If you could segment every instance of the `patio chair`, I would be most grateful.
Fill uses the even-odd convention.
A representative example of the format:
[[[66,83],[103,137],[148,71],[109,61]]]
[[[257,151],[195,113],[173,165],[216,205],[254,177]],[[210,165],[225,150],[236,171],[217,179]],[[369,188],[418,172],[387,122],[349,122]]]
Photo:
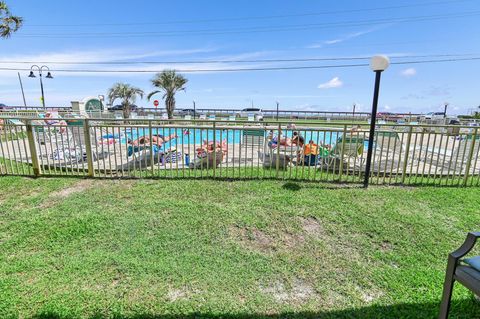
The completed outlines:
[[[288,146],[280,145],[276,143],[272,143],[272,135],[268,138],[263,137],[264,144],[263,149],[263,153],[259,151],[259,157],[262,159],[264,168],[277,168],[277,161],[280,169],[285,169],[292,163],[292,159],[296,158],[300,148],[296,145],[292,145]]]
[[[344,169],[348,169],[349,162],[352,158],[355,163],[360,160],[365,160],[361,158],[364,151],[364,137],[357,135],[347,135],[344,139],[341,135],[337,140],[336,144],[326,156],[320,156],[320,166],[331,167],[338,169],[341,167],[340,163],[343,159],[343,164]]]
[[[470,154],[472,154],[472,161],[475,161],[480,151],[480,141],[478,136],[472,141],[473,136],[469,134],[466,138],[455,142],[453,148],[448,148],[448,146],[430,147],[425,149],[427,161],[431,161],[436,166],[436,170],[440,172],[447,170],[446,174],[460,174],[465,173]],[[478,172],[479,168],[472,164],[471,170],[475,169],[474,173]],[[473,149],[472,146],[472,142],[473,142]]]
[[[449,314],[452,292],[455,280],[478,296],[480,293],[480,256],[462,260],[461,259],[469,253],[473,248],[477,240],[480,236],[480,232],[470,232],[461,247],[455,251],[449,254],[448,259],[444,285],[441,304],[440,308],[439,319],[448,319]]]

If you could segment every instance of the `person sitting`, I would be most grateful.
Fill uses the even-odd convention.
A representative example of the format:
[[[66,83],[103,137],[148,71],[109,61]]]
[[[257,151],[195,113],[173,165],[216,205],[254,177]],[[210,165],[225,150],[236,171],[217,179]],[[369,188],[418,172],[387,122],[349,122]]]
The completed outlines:
[[[312,166],[316,165],[318,158],[319,152],[319,148],[317,144],[315,144],[313,140],[310,140],[308,144],[304,145],[303,150],[303,164],[307,166]]]
[[[133,141],[129,141],[129,144],[131,144],[134,146],[144,146],[155,145],[159,147],[160,147],[165,143],[169,142],[177,137],[175,133],[168,136],[164,136],[160,134],[158,134],[152,135],[152,136],[151,140],[149,136],[142,136],[137,139]]]
[[[294,133],[293,131],[293,136],[291,140],[291,144],[294,145],[298,145],[302,147],[303,146],[304,142],[304,138],[303,136],[298,133],[300,132],[295,131]],[[300,140],[302,140],[301,145],[300,144]]]
[[[274,148],[278,145],[283,146],[291,146],[292,144],[292,139],[288,137],[283,135],[281,130],[280,129],[278,137],[277,135],[273,135],[273,136],[269,144],[270,148]]]

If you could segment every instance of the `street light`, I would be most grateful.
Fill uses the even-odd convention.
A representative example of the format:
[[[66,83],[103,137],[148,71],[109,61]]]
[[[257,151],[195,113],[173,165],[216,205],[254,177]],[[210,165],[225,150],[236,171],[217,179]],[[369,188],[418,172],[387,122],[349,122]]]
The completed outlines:
[[[47,73],[46,78],[51,79],[53,79],[53,77],[48,67],[44,65],[44,66],[39,67],[38,65],[33,65],[32,64],[30,73],[28,77],[33,78],[35,78],[36,77],[34,73],[34,71],[38,71],[40,80],[41,91],[42,97],[42,104],[44,108],[46,108],[45,104],[44,91],[43,87],[42,74],[44,70],[47,70]]]
[[[100,100],[100,107],[101,111],[104,111],[104,104],[105,96],[103,95],[98,95],[98,99]]]
[[[389,61],[388,57],[380,55],[381,56],[374,56],[371,60],[370,65],[371,69],[375,72],[375,84],[370,123],[370,129],[368,145],[364,183],[364,187],[367,188],[369,183],[371,164],[373,149],[373,145],[375,130],[379,91],[380,85],[381,73],[389,67]]]
[[[193,118],[195,121],[196,117],[196,103],[197,102],[193,101]]]
[[[278,122],[279,118],[279,103],[280,102],[276,101],[276,119]]]

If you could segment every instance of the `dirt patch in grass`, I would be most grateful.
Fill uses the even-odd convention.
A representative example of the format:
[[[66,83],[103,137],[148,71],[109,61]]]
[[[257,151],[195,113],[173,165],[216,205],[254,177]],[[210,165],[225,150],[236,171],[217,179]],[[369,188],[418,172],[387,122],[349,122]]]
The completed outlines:
[[[198,293],[198,291],[187,289],[189,288],[183,287],[185,288],[177,289],[169,289],[167,296],[168,301],[172,302],[190,299],[193,295]]]
[[[318,220],[313,217],[308,217],[306,218],[300,218],[300,222],[302,231],[298,233],[285,230],[277,230],[273,235],[267,234],[265,232],[254,227],[243,227],[235,226],[230,229],[231,236],[244,247],[256,251],[267,253],[279,250],[296,248],[304,245],[308,237],[325,240],[327,242],[329,238]]]
[[[251,250],[263,253],[271,253],[280,250],[296,248],[304,244],[306,240],[304,234],[297,234],[286,231],[278,231],[273,235],[268,234],[254,227],[240,227],[236,226],[231,228],[230,232],[232,237],[244,247]]]
[[[360,292],[361,299],[365,302],[368,303],[374,302],[376,300],[380,298],[384,295],[384,292],[379,290],[373,289],[362,289],[361,287],[357,287],[357,288]]]
[[[252,250],[263,252],[270,252],[276,249],[274,239],[269,236],[262,231],[256,228],[252,227],[247,228],[235,226],[236,227],[232,227],[230,231],[232,236],[233,237],[240,242],[243,246]]]
[[[263,294],[271,296],[276,302],[283,303],[303,303],[307,301],[312,298],[317,298],[318,296],[312,285],[305,281],[297,278],[295,278],[291,286],[289,287],[284,283],[280,281],[276,281],[269,284],[265,286],[260,286],[260,290]]]
[[[324,236],[325,232],[322,226],[318,220],[316,218],[312,217],[308,217],[306,218],[301,218],[301,220],[302,230],[308,235],[313,237],[320,238]]]
[[[380,242],[380,251],[385,252],[389,252],[393,250],[394,245],[390,242],[387,240]]]
[[[66,198],[74,194],[78,193],[83,192],[92,187],[94,183],[98,183],[100,182],[90,179],[82,179],[75,183],[70,186],[64,188],[60,190],[50,193],[43,203],[39,206],[43,209],[53,207],[58,201]]]
[[[55,192],[53,192],[48,196],[50,197],[61,198],[65,198],[75,193],[82,192],[91,187],[94,181],[90,179],[83,179],[68,187],[67,187]]]

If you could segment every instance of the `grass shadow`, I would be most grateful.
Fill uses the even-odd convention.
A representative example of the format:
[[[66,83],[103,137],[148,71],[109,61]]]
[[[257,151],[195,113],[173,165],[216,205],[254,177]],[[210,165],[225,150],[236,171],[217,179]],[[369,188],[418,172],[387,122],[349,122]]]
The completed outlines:
[[[303,187],[297,183],[292,182],[288,182],[282,185],[283,190],[284,189],[292,191],[298,191]]]
[[[186,314],[168,314],[164,315],[150,314],[136,314],[128,316],[118,315],[113,314],[107,316],[103,314],[93,315],[88,319],[104,319],[108,318],[123,319],[199,319],[203,318],[220,319],[272,319],[277,318],[300,319],[309,318],[332,319],[350,319],[355,318],[364,319],[391,319],[412,318],[433,319],[438,317],[439,303],[403,303],[385,306],[375,305],[365,307],[340,310],[313,312],[309,311],[301,312],[288,312],[276,314],[248,313],[240,313],[236,314],[220,313],[197,312]],[[480,304],[472,299],[453,301],[449,319],[480,318]],[[52,313],[34,315],[31,319],[72,319],[77,317]]]

